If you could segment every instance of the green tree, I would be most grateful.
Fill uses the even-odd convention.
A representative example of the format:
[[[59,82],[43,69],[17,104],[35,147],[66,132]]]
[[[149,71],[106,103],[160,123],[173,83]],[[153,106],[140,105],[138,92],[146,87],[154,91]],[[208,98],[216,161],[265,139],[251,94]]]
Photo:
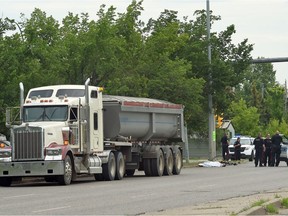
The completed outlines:
[[[258,114],[258,111],[256,107],[248,107],[246,103],[243,99],[241,99],[237,102],[233,101],[230,105],[228,112],[237,133],[243,134],[244,135],[248,135],[255,136],[262,130],[259,126],[259,120],[260,114]]]

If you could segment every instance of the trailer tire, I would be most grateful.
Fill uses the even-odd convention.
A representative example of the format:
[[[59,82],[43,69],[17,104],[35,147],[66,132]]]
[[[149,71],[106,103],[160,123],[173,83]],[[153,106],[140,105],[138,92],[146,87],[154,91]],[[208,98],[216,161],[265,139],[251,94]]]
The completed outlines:
[[[125,174],[125,162],[122,152],[117,152],[115,153],[116,159],[116,173],[115,178],[116,180],[120,180],[123,179],[123,178]]]
[[[116,162],[114,153],[111,151],[108,157],[108,162],[104,164],[103,165],[103,176],[104,180],[111,181],[115,179],[116,171]]]
[[[11,186],[12,180],[12,178],[10,177],[1,177],[0,180],[0,186],[4,186],[7,187]]]
[[[175,153],[174,156],[174,160],[173,173],[174,175],[178,175],[180,174],[183,163],[182,158],[182,154],[179,148],[177,148]]]
[[[164,175],[173,175],[173,171],[174,161],[173,153],[172,153],[171,149],[168,149],[166,153],[165,165],[164,170]]]
[[[152,159],[151,160],[151,167],[152,175],[155,176],[161,176],[163,175],[165,162],[163,153],[164,152],[160,149],[155,150],[157,151],[157,157]]]
[[[144,158],[143,160],[143,164],[144,172],[146,176],[152,176],[151,165],[151,159],[149,158]]]
[[[58,183],[61,185],[67,185],[71,184],[72,178],[73,169],[71,159],[69,155],[66,155],[64,162],[64,175],[62,175],[58,177]]]

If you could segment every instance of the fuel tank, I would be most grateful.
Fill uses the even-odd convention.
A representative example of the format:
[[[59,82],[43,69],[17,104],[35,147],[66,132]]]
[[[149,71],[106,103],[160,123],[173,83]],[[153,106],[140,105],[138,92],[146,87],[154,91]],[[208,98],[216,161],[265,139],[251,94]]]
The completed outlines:
[[[103,95],[104,138],[107,139],[113,140],[125,137],[133,141],[173,141],[182,142],[184,139],[184,127],[183,106],[179,104],[174,104],[166,101],[147,98],[129,97],[123,96]]]

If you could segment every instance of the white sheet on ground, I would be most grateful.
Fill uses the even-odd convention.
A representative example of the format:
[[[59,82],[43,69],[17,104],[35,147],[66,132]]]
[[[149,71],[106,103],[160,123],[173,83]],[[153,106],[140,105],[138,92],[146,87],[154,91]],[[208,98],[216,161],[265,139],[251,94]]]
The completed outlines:
[[[202,167],[223,167],[226,165],[224,164],[223,164],[217,161],[206,161],[202,163],[199,163],[199,166]]]

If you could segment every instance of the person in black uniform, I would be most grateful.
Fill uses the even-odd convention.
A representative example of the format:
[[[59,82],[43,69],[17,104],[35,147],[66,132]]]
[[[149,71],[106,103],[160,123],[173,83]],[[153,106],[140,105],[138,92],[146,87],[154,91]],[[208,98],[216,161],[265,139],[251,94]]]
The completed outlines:
[[[229,143],[228,138],[226,133],[225,132],[222,138],[221,137],[222,150],[222,154],[223,160],[229,160],[229,147],[228,149]]]
[[[261,133],[259,133],[257,137],[254,139],[253,143],[255,146],[256,153],[255,154],[255,167],[259,166],[258,165],[258,163],[260,167],[264,166],[262,164],[262,157],[263,149],[265,148],[264,143],[264,141],[261,136]]]
[[[237,139],[234,144],[234,148],[235,160],[239,160],[240,162],[241,156],[241,148],[240,137],[237,137]]]
[[[272,162],[271,157],[272,141],[270,137],[270,134],[267,134],[266,138],[264,140],[264,146],[265,146],[263,154],[263,165],[266,166],[266,165],[271,166],[271,160]]]
[[[272,136],[272,140],[271,138],[272,144],[272,153],[271,162],[271,166],[272,166],[276,165],[274,166],[278,167],[280,162],[281,146],[282,141],[283,142],[282,138],[279,134],[279,131],[276,131],[276,134]]]

